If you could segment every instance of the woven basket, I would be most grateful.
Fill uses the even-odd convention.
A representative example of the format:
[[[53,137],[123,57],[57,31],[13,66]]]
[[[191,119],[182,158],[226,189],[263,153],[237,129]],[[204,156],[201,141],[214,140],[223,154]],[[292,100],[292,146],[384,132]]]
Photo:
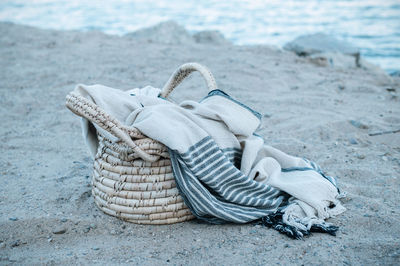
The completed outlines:
[[[130,222],[141,224],[170,224],[189,220],[194,218],[181,197],[177,188],[172,171],[170,157],[166,146],[144,135],[134,127],[123,126],[121,122],[112,117],[99,107],[78,94],[72,92],[67,95],[66,106],[74,113],[87,119],[118,138],[118,142],[113,142],[97,131],[99,145],[94,162],[92,182],[92,194],[98,207],[107,214],[117,217]],[[203,66],[196,63],[189,63],[183,65],[176,70],[162,90],[160,96],[166,98],[178,84],[194,71],[199,71],[205,79],[209,90],[216,90],[216,83],[210,71]]]

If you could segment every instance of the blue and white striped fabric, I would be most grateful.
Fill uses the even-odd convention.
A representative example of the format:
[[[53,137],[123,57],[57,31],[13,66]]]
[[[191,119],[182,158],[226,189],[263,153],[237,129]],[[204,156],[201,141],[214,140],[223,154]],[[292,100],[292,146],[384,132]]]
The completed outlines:
[[[302,158],[291,156],[265,144],[262,138],[254,133],[260,124],[261,115],[219,90],[214,90],[200,102],[186,101],[179,106],[172,104],[146,106],[135,114],[133,125],[146,135],[168,146],[177,186],[187,205],[197,218],[213,223],[233,222],[238,223],[245,223],[281,212],[283,223],[305,232],[313,225],[318,224],[322,225],[323,221],[343,209],[329,210],[329,206],[341,206],[337,200],[338,193],[335,180],[324,174],[318,165]]]
[[[206,221],[216,223],[227,222],[244,223],[256,220],[269,214],[276,212],[284,199],[281,191],[268,185],[253,180],[244,175],[233,163],[240,161],[240,151],[236,149],[229,149],[221,150],[212,138],[208,136],[189,148],[186,153],[180,154],[170,150],[171,159],[176,183],[188,206],[197,217]]]

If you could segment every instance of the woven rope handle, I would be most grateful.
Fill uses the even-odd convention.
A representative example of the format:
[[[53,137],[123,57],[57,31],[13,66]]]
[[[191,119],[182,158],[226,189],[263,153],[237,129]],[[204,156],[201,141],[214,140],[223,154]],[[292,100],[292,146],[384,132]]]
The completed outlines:
[[[159,160],[160,156],[154,155],[149,154],[142,150],[131,138],[132,137],[143,138],[144,136],[140,131],[135,128],[129,128],[131,134],[128,134],[128,129],[125,127],[116,119],[107,114],[105,111],[95,104],[89,101],[85,98],[76,93],[72,92],[67,95],[66,100],[66,107],[79,116],[83,117],[96,124],[103,129],[109,132],[123,141],[141,158],[146,161],[153,162]]]
[[[167,98],[172,91],[188,76],[195,71],[197,71],[202,75],[206,82],[209,90],[210,91],[217,89],[217,85],[215,80],[212,74],[208,68],[197,63],[186,63],[179,67],[173,74],[164,86],[160,95],[162,97]]]

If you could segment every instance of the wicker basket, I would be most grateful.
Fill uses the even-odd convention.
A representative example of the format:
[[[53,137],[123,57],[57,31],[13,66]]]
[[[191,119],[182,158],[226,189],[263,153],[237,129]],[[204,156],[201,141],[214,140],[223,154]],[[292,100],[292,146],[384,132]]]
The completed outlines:
[[[72,92],[67,95],[66,106],[74,113],[89,120],[113,135],[119,138],[119,142],[113,142],[98,132],[99,146],[95,157],[92,181],[92,194],[98,207],[107,214],[138,224],[170,224],[189,220],[195,218],[185,204],[176,186],[172,170],[167,147],[156,141],[147,137],[135,128],[122,125],[119,121],[109,115],[99,107],[78,94]],[[189,63],[183,65],[175,71],[162,90],[160,96],[166,99],[172,90],[194,71],[199,71],[205,79],[209,90],[216,90],[216,82],[208,69],[196,63]]]

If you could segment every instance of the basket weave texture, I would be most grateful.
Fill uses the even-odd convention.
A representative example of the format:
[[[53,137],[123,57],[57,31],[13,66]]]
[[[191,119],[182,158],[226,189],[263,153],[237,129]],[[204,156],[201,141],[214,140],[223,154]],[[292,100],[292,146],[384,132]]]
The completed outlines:
[[[92,195],[97,206],[105,213],[133,223],[144,224],[169,224],[186,221],[194,218],[177,189],[172,171],[171,162],[167,147],[153,139],[147,137],[134,127],[129,127],[122,124],[99,107],[76,93],[72,92],[67,95],[66,106],[74,113],[85,118],[120,139],[116,142],[112,141],[98,131],[97,133],[99,144],[93,167],[92,186]],[[216,85],[214,79],[208,69],[196,63],[189,63],[183,65],[175,71],[162,90],[160,96],[167,98],[170,92],[187,76],[194,71],[199,71],[206,80],[209,90],[215,89]]]

